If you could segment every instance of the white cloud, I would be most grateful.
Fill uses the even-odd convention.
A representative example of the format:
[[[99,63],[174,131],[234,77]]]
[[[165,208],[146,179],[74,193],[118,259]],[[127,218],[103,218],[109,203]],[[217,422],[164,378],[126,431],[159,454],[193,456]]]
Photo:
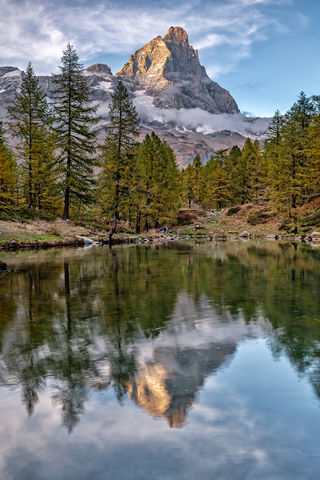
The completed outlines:
[[[226,130],[239,133],[244,136],[249,136],[255,138],[260,138],[264,136],[269,124],[270,119],[266,118],[248,118],[244,113],[230,114],[212,114],[199,108],[187,109],[161,109],[154,106],[152,102],[152,97],[145,95],[143,91],[137,91],[134,103],[141,119],[147,122],[152,122],[156,121],[165,124],[170,123],[180,129],[190,130],[194,130],[200,133],[209,134]]]
[[[0,65],[9,64],[24,68],[30,59],[39,73],[50,73],[56,69],[60,59],[62,50],[68,40],[75,44],[82,61],[88,62],[94,57],[111,54],[129,54],[158,34],[163,35],[170,25],[180,25],[188,31],[192,43],[201,50],[212,49],[223,46],[229,47],[230,51],[224,58],[223,62],[219,61],[209,66],[210,71],[216,75],[231,69],[243,58],[249,55],[252,43],[265,37],[267,29],[279,26],[273,15],[274,11],[288,0],[245,0],[209,1],[192,0],[175,5],[164,3],[161,8],[152,2],[142,1],[134,5],[129,2],[116,3],[101,0],[68,2],[56,0],[0,0],[0,42],[1,46],[0,57]],[[271,8],[266,14],[265,6]]]

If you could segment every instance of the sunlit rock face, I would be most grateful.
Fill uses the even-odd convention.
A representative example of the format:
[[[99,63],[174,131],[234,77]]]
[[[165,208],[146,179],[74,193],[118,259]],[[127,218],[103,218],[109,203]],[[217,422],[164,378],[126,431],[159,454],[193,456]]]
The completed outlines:
[[[156,339],[146,342],[137,348],[139,366],[136,373],[128,385],[128,394],[131,399],[151,415],[165,419],[170,428],[182,428],[187,422],[188,411],[196,400],[198,392],[204,384],[208,376],[218,371],[223,365],[227,365],[231,361],[236,349],[237,341],[249,334],[246,325],[241,322],[238,330],[230,336],[231,330],[226,318],[226,325],[216,324],[214,320],[216,314],[205,298],[196,306],[192,298],[188,297],[185,293],[181,293],[178,297],[172,319],[165,330]]]
[[[232,355],[235,351],[235,345],[229,344],[224,345],[214,344],[200,348],[190,348],[182,347],[158,349],[154,351],[154,361],[142,366],[129,386],[128,391],[130,398],[152,415],[158,417],[164,417],[171,428],[181,428],[186,424],[188,410],[196,400],[196,394],[203,384],[208,375],[219,369]]]
[[[126,77],[134,77],[142,88],[153,97],[155,106],[161,108],[200,108],[214,114],[221,113],[234,113],[239,111],[237,104],[228,91],[209,78],[204,67],[200,64],[197,51],[189,45],[187,33],[180,27],[170,27],[166,35],[157,37],[130,56],[129,60],[116,75],[126,80]]]

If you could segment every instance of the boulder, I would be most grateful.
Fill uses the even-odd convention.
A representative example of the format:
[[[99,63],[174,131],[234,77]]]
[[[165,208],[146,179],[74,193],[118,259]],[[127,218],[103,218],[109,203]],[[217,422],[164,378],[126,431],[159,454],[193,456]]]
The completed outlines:
[[[78,236],[76,237],[83,241],[84,245],[93,245],[93,240],[87,237],[83,236]]]
[[[251,235],[248,231],[244,231],[240,233],[239,236],[241,238],[250,238],[251,236]]]
[[[161,228],[157,230],[157,233],[168,233],[169,231],[167,226],[165,226],[161,227]]]

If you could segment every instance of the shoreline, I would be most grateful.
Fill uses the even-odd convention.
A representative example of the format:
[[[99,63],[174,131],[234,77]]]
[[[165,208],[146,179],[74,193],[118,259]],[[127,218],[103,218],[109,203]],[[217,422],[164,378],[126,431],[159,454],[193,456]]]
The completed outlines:
[[[248,232],[243,232],[238,235],[216,235],[204,234],[180,235],[176,233],[156,234],[142,234],[138,235],[130,234],[115,234],[112,241],[113,246],[119,245],[134,244],[138,245],[155,243],[160,244],[180,241],[201,240],[211,242],[224,242],[242,240],[242,241],[255,240],[282,241],[306,243],[307,244],[320,244],[320,235],[288,235],[270,234],[266,235],[260,234],[252,234]],[[107,235],[100,234],[73,238],[68,238],[46,241],[48,240],[34,239],[27,241],[22,240],[20,241],[12,238],[7,241],[0,244],[0,251],[35,250],[41,250],[70,247],[109,246]]]

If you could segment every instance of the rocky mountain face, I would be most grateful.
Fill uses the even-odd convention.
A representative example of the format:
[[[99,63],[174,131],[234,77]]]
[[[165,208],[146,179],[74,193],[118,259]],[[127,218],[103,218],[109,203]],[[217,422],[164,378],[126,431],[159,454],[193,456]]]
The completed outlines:
[[[180,27],[171,27],[164,37],[158,36],[146,45],[130,56],[129,60],[116,75],[124,80],[128,77],[136,79],[138,85],[149,95],[153,97],[155,106],[161,108],[171,108],[182,109],[199,108],[214,114],[239,112],[238,106],[230,93],[208,77],[205,69],[199,62],[198,53],[188,42],[188,34]]]
[[[197,51],[189,45],[187,33],[180,27],[171,27],[163,37],[158,36],[133,54],[119,72],[113,75],[110,68],[103,64],[95,64],[82,71],[87,77],[93,90],[92,100],[98,103],[98,114],[101,118],[99,138],[102,142],[104,135],[103,126],[108,120],[108,110],[115,84],[120,79],[124,82],[132,97],[142,123],[141,137],[153,131],[168,142],[174,150],[179,165],[186,166],[198,152],[204,161],[208,160],[213,152],[220,149],[227,149],[236,144],[242,146],[247,136],[257,138],[265,133],[268,123],[268,119],[247,119],[240,113],[236,102],[228,91],[209,78],[204,67],[200,64]],[[5,66],[0,68],[0,117],[6,124],[9,120],[7,109],[21,83],[24,73],[15,67]],[[50,76],[39,76],[40,84],[47,94],[49,102],[53,100],[52,89],[52,80]]]

